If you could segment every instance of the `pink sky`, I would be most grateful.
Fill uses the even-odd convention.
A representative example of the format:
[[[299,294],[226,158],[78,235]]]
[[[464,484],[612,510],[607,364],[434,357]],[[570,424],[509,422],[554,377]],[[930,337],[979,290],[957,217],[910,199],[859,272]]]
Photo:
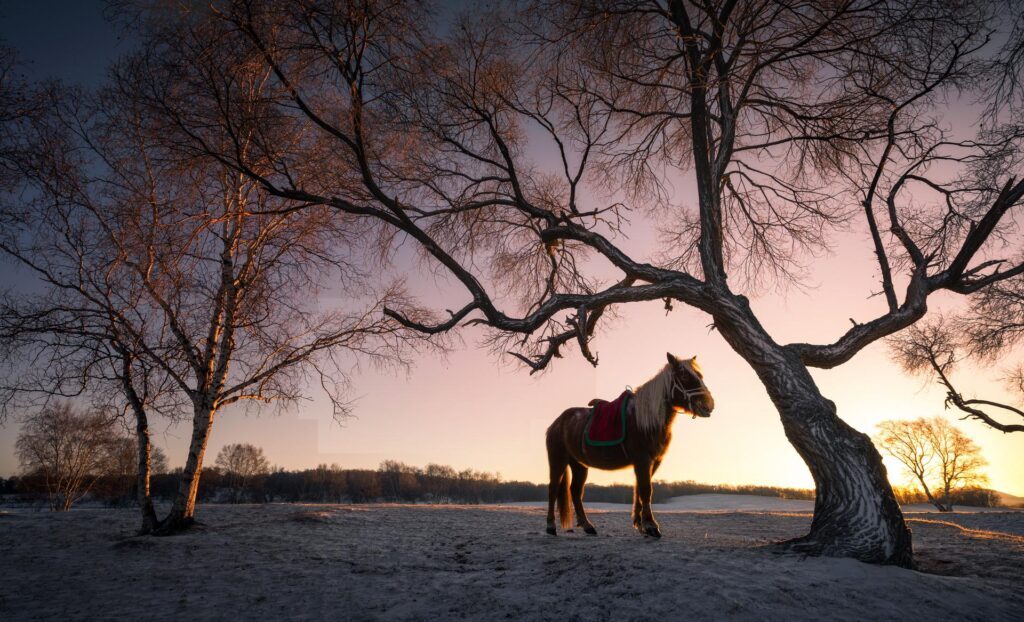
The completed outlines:
[[[672,445],[658,475],[660,479],[812,487],[810,475],[784,436],[778,416],[753,372],[716,334],[708,331],[709,317],[680,305],[667,317],[660,303],[631,305],[593,345],[602,363],[594,369],[574,353],[556,361],[549,373],[532,376],[513,363],[504,364],[475,345],[477,334],[465,333],[466,346],[442,360],[421,356],[409,376],[365,370],[355,377],[356,416],[340,427],[332,421],[327,401],[317,398],[295,413],[252,415],[227,408],[216,421],[208,453],[208,464],[225,443],[248,442],[263,446],[272,462],[287,468],[304,468],[323,462],[354,468],[373,468],[390,457],[420,466],[433,462],[500,473],[505,479],[546,480],[545,427],[566,407],[584,404],[594,396],[613,397],[626,385],[637,386],[661,367],[666,349],[682,356],[697,355],[716,400],[714,416],[707,420],[678,419]],[[834,340],[853,318],[863,322],[879,311],[880,298],[864,298],[873,288],[869,245],[850,234],[832,255],[814,264],[814,289],[755,297],[752,305],[779,342]],[[813,371],[823,393],[838,404],[840,417],[869,435],[880,420],[952,414],[943,410],[944,391],[932,381],[904,375],[889,359],[885,345],[878,342],[838,369]],[[957,424],[983,447],[992,488],[1024,496],[1024,437],[1001,434],[974,421]],[[1012,400],[999,383],[997,369],[963,368],[956,377],[964,393]],[[166,448],[173,466],[181,464],[187,450],[188,428],[156,424],[156,443]],[[0,431],[0,474],[15,471],[12,450],[16,427],[10,424]],[[591,482],[631,482],[631,472],[594,472]],[[887,459],[893,484],[905,482],[901,469]],[[931,310],[958,303],[954,296],[936,297]]]

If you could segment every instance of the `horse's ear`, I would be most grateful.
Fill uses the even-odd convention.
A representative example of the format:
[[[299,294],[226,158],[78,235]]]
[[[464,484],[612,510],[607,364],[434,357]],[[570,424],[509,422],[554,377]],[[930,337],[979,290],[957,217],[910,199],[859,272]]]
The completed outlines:
[[[673,368],[679,368],[679,361],[674,355],[670,353],[666,353],[668,362]]]

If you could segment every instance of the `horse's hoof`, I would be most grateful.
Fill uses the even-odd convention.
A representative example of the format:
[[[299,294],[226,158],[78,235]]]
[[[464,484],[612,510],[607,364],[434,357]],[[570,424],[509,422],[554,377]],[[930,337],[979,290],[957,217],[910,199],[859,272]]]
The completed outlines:
[[[647,525],[644,529],[645,535],[655,538],[661,538],[661,534],[658,526],[654,525]]]
[[[592,526],[584,526],[584,530],[586,534],[591,535],[597,535],[597,529]]]
[[[550,526],[546,528],[546,533],[550,535],[555,536],[557,535],[555,527]]]

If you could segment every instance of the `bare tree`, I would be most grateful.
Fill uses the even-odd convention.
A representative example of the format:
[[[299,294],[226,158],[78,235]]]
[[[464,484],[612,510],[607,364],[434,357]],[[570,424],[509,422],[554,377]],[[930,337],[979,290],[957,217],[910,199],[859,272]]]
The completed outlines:
[[[140,495],[137,487],[141,485],[148,488],[149,480],[148,475],[144,481],[140,481],[139,446],[137,435],[133,433],[125,436],[118,436],[112,444],[110,467],[106,474],[115,480],[115,484],[119,487],[123,494],[127,494],[131,491],[135,492],[134,499],[141,503],[145,503],[147,498],[152,505],[150,493],[147,489],[144,495]],[[159,447],[151,446],[148,465],[143,467],[148,474],[155,475],[167,473],[169,466],[165,452]]]
[[[154,394],[192,411],[192,440],[172,510],[155,531],[166,534],[191,525],[205,450],[216,412],[231,404],[295,403],[311,379],[325,388],[339,418],[348,414],[344,392],[347,372],[355,358],[382,364],[399,363],[406,330],[379,312],[384,304],[410,308],[400,287],[375,287],[357,264],[360,229],[321,210],[299,214],[283,209],[254,182],[209,159],[182,157],[167,148],[174,139],[119,91],[135,77],[130,62],[120,68],[119,82],[94,98],[82,93],[56,91],[48,119],[32,128],[25,152],[17,159],[25,192],[5,204],[6,230],[0,249],[39,278],[45,292],[39,297],[9,297],[3,335],[24,357],[10,364],[33,363],[42,356],[57,364],[58,374],[47,368],[37,384],[43,392],[109,391],[113,382],[120,382],[120,400],[136,414],[139,433],[140,496],[144,471],[148,491],[149,440],[144,410],[155,406]],[[318,310],[315,302],[323,282],[337,283],[346,301],[334,309]],[[10,390],[24,393],[24,381]]]
[[[78,412],[69,403],[61,402],[42,409],[26,417],[16,444],[16,451],[23,472],[41,477],[48,494],[51,511],[66,511],[87,494],[99,478],[110,470],[116,436],[112,418],[99,412]]]
[[[596,365],[592,343],[605,313],[620,304],[652,300],[678,301],[708,313],[725,341],[756,370],[779,414],[788,437],[811,471],[817,490],[811,532],[787,544],[791,550],[913,566],[911,538],[871,439],[839,419],[836,405],[821,394],[808,370],[842,365],[867,345],[916,323],[926,312],[929,295],[944,290],[968,296],[1024,274],[1013,250],[987,244],[1008,232],[1024,192],[1019,175],[1021,128],[990,123],[979,136],[962,136],[942,122],[951,92],[976,89],[994,65],[987,43],[999,24],[991,5],[924,0],[836,2],[603,2],[563,0],[534,3],[521,12],[467,15],[434,35],[431,15],[418,3],[267,2],[239,0],[165,21],[149,35],[155,49],[140,96],[183,137],[182,145],[237,171],[291,208],[317,216],[321,205],[418,245],[433,267],[448,272],[469,296],[441,322],[424,322],[387,308],[386,315],[424,334],[439,334],[471,323],[491,327],[489,342],[539,372],[572,345]],[[830,344],[779,343],[762,327],[745,294],[761,294],[765,282],[797,282],[810,256],[830,247],[831,233],[858,224],[869,237],[882,295],[876,316],[845,327]],[[632,256],[617,241],[634,213],[647,214],[664,230],[665,247],[651,257]],[[227,93],[224,78],[241,65],[267,72],[258,89]],[[697,189],[689,210],[666,179],[686,173]],[[230,135],[247,118],[259,137],[240,150]],[[556,154],[561,165],[546,169],[532,159],[539,149]]]
[[[218,454],[215,461],[215,465],[224,471],[233,490],[233,501],[237,502],[240,495],[245,492],[247,486],[252,484],[259,478],[268,475],[270,471],[270,464],[264,453],[262,448],[246,443],[226,444]]]
[[[116,411],[133,420],[137,444],[136,487],[142,519],[140,532],[149,533],[158,523],[150,494],[151,444],[148,419],[155,413],[175,421],[185,403],[165,370],[140,356],[138,334],[158,334],[167,328],[153,325],[163,318],[142,309],[129,310],[141,300],[137,285],[121,278],[117,254],[104,241],[116,233],[98,220],[87,220],[72,194],[97,182],[85,173],[86,160],[73,158],[92,135],[104,135],[107,156],[115,156],[116,148],[141,135],[140,118],[110,99],[104,102],[55,85],[41,90],[24,85],[25,99],[35,102],[33,115],[4,120],[4,159],[13,172],[1,214],[8,226],[0,240],[0,251],[38,279],[43,287],[27,292],[9,292],[0,303],[0,349],[3,353],[2,417],[11,409],[60,397],[88,396],[99,409]],[[128,316],[135,322],[130,331],[122,320]],[[68,205],[54,207],[65,198],[70,198]],[[119,114],[124,115],[117,124],[110,120]],[[105,116],[95,111],[102,106]]]
[[[921,488],[930,502],[941,512],[953,511],[952,494],[967,487],[977,485],[987,481],[981,469],[987,464],[980,455],[980,448],[968,437],[940,416],[929,419],[921,418],[914,420],[889,420],[878,424],[879,433],[876,439],[882,450],[898,460]]]
[[[968,319],[962,318],[958,321],[950,321],[940,316],[918,324],[899,334],[889,338],[888,343],[896,361],[909,372],[933,374],[947,392],[945,403],[947,408],[952,406],[964,413],[964,417],[981,421],[986,425],[1003,432],[1024,432],[1024,423],[1007,423],[999,419],[1001,415],[1024,418],[1024,411],[1013,405],[989,399],[977,398],[967,398],[954,386],[953,375],[957,365],[969,357],[973,344],[975,352],[986,353],[1003,350],[1003,347],[986,346],[985,335],[992,335],[987,331],[980,330],[980,326],[988,320],[985,316],[977,315]],[[1024,395],[1024,375],[1019,367],[1008,375],[1007,382],[1011,391]],[[986,306],[991,305],[991,297],[985,294]],[[998,311],[1001,315],[1007,309],[1003,307]],[[1000,322],[999,327],[1008,326]],[[976,332],[972,336],[972,327]]]

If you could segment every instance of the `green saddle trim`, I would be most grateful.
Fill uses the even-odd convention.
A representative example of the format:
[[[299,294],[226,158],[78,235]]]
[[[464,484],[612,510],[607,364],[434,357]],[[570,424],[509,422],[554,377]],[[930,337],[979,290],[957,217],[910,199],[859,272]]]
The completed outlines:
[[[589,446],[596,446],[600,447],[607,446],[612,446],[620,444],[625,440],[626,434],[626,422],[627,408],[633,396],[630,392],[622,401],[621,408],[621,435],[617,440],[601,441],[595,441],[590,439],[590,430],[596,411],[596,405],[591,407],[584,433],[584,443]]]

